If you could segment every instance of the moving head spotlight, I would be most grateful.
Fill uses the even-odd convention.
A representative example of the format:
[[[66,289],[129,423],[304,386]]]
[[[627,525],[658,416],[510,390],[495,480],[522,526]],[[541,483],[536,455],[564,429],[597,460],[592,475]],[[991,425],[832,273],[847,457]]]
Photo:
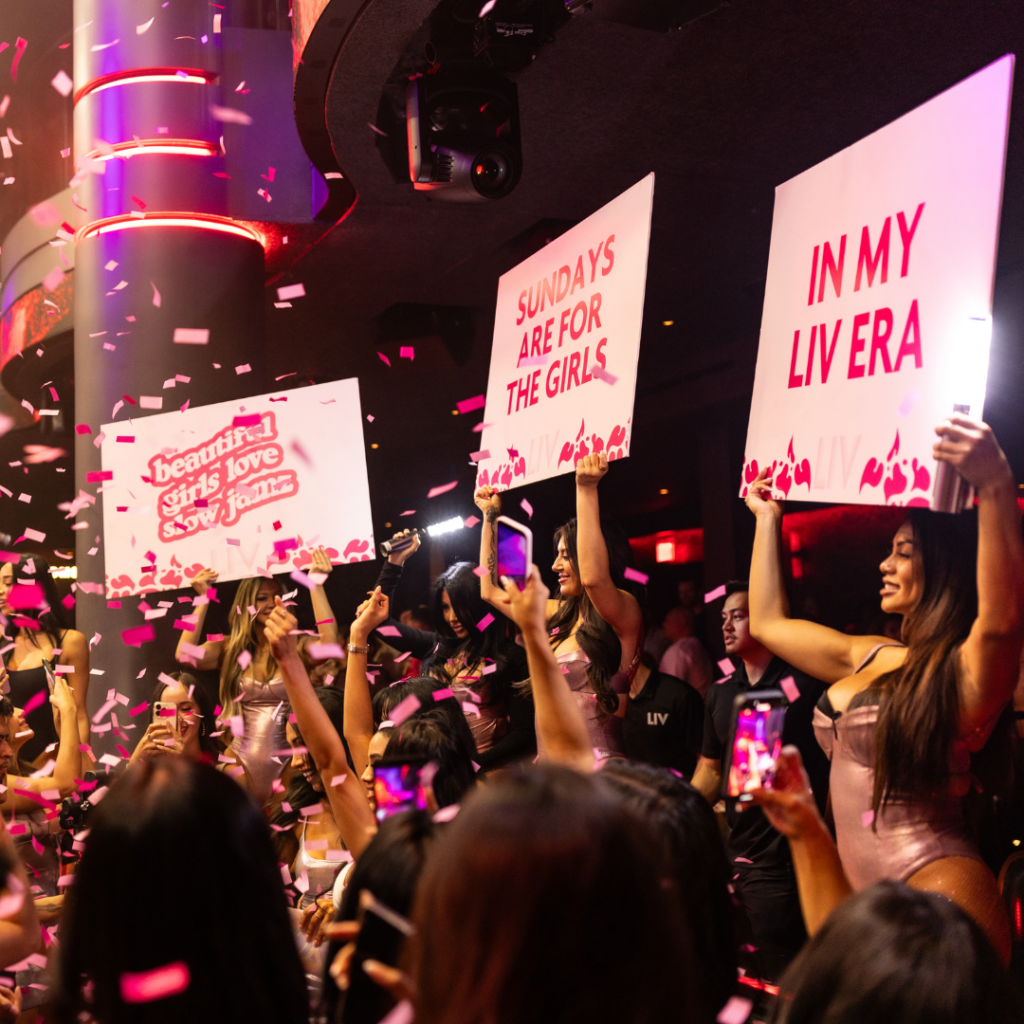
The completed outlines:
[[[489,201],[503,198],[515,188],[521,176],[522,162],[517,85],[488,67],[468,64],[417,77],[407,83],[406,106],[410,178],[416,190],[437,192],[437,197],[453,201]]]

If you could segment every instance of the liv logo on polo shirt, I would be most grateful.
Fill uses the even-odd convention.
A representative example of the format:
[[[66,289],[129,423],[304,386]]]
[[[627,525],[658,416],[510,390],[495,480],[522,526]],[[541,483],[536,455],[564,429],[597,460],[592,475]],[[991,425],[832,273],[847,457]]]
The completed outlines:
[[[647,725],[662,725],[667,723],[668,713],[648,712],[647,717]]]

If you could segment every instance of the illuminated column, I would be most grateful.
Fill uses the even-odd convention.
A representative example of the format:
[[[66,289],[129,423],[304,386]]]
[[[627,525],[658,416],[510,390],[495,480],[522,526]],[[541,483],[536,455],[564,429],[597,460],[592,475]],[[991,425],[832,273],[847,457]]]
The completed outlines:
[[[118,421],[118,434],[132,435],[128,418],[244,397],[268,390],[264,366],[263,246],[258,230],[229,218],[221,142],[220,9],[201,0],[176,0],[168,6],[127,4],[120,0],[75,0],[74,127],[76,240],[75,319],[76,421],[92,430],[76,436],[76,489],[98,497],[78,513],[77,562],[80,581],[104,583],[103,496],[91,474],[101,469],[97,438],[101,424]],[[125,599],[120,609],[108,608],[105,596],[78,592],[77,627],[89,638],[99,632],[104,638],[93,650],[92,665],[105,673],[92,679],[90,711],[103,703],[109,686],[144,700],[160,671],[173,670],[174,619],[190,608],[176,604],[166,618],[155,620],[158,639],[137,649],[122,645],[120,630],[143,622],[137,599]],[[207,344],[176,344],[173,340],[177,328],[209,331]],[[113,737],[106,732],[93,744],[96,751],[112,749]],[[118,529],[132,530],[131,511],[116,514]],[[162,398],[162,409],[143,408],[140,397]],[[151,667],[140,683],[134,679],[144,664]],[[145,544],[139,544],[139,567],[145,563]]]

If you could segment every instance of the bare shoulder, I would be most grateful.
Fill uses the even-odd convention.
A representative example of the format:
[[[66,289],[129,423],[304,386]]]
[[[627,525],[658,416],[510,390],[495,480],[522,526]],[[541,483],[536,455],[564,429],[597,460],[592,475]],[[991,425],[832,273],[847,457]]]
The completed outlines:
[[[86,653],[88,649],[87,641],[83,633],[74,629],[69,629],[65,633],[61,642],[62,659],[70,655],[75,655]]]
[[[870,654],[872,647],[877,647],[880,642],[891,646],[881,647],[862,670],[837,681],[828,690],[829,701],[836,713],[845,713],[850,702],[855,695],[871,687],[881,676],[898,668],[906,660],[907,648],[901,645],[893,645],[893,641],[883,638],[874,638],[866,637],[861,639],[876,641],[867,645],[863,657]]]

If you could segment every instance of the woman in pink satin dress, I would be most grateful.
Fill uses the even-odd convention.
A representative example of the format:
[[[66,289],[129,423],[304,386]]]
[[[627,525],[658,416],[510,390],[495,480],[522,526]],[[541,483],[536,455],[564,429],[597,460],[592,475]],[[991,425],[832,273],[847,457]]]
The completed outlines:
[[[751,486],[746,502],[758,518],[749,589],[751,633],[777,655],[802,670],[832,684],[816,710],[815,725],[819,740],[831,759],[831,794],[839,856],[846,877],[838,886],[822,885],[814,898],[834,903],[838,889],[857,891],[886,878],[945,895],[978,921],[1005,960],[1010,948],[1009,926],[994,878],[969,835],[960,802],[970,789],[971,754],[983,748],[1015,690],[1024,629],[1024,546],[1013,474],[991,430],[984,424],[956,414],[938,428],[934,456],[958,471],[977,490],[978,510],[952,515],[914,509],[895,535],[889,555],[882,563],[881,610],[904,615],[901,645],[882,637],[850,636],[811,622],[790,618],[780,567],[781,504],[770,499],[770,475],[763,471]],[[806,917],[824,920],[829,906],[808,913],[807,891],[800,889]]]

